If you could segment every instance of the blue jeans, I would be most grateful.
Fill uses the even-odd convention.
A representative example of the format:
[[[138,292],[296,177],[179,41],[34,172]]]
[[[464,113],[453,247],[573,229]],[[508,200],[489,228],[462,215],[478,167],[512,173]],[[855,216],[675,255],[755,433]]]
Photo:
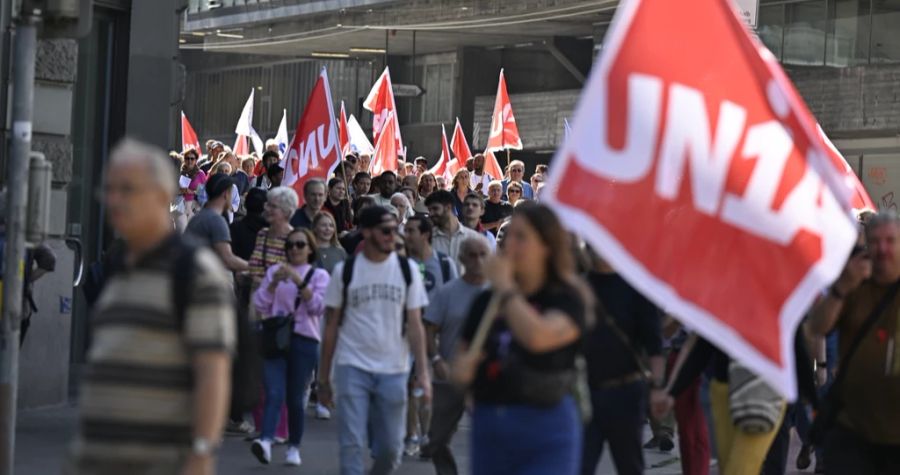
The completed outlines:
[[[363,475],[365,468],[364,453],[368,446],[372,447],[374,462],[371,473],[375,475],[386,475],[392,473],[401,463],[406,414],[408,374],[376,374],[350,366],[340,365],[335,367],[334,378],[340,451],[340,475]],[[369,433],[373,440],[368,444]]]
[[[582,455],[582,427],[574,398],[566,397],[557,406],[543,407],[527,405],[497,405],[477,403],[474,410],[471,437],[472,475],[577,475]]]
[[[304,394],[311,381],[312,374],[318,363],[318,342],[305,336],[294,334],[291,339],[290,349],[286,357],[265,359],[263,365],[265,396],[265,404],[261,434],[261,439],[273,440],[281,408],[285,401],[286,393],[288,410],[289,446],[300,446],[304,428]]]

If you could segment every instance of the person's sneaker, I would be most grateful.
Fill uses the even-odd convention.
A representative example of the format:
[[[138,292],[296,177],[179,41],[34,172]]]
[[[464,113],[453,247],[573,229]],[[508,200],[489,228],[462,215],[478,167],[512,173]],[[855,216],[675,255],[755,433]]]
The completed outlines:
[[[226,433],[240,435],[245,435],[250,434],[254,431],[254,427],[250,423],[246,421],[229,421],[226,426]]]
[[[404,452],[406,456],[411,457],[416,456],[419,452],[420,447],[419,444],[419,439],[416,437],[406,439],[405,444],[405,448]]]
[[[655,437],[653,437],[647,442],[643,445],[644,450],[645,449],[655,449],[659,447],[659,440]]]
[[[810,445],[804,444],[800,449],[796,461],[796,468],[799,470],[806,470],[811,464],[811,454],[812,448]]]
[[[288,447],[285,460],[285,464],[289,466],[301,466],[302,462],[300,455],[299,448],[297,447]]]
[[[268,440],[257,439],[251,446],[251,451],[256,458],[263,464],[269,464],[271,460],[271,450],[272,442]]]
[[[663,452],[671,452],[674,448],[674,443],[670,437],[666,436],[659,437],[659,450]]]
[[[317,403],[316,408],[316,418],[322,420],[329,420],[331,417],[331,413],[329,409],[323,405]]]

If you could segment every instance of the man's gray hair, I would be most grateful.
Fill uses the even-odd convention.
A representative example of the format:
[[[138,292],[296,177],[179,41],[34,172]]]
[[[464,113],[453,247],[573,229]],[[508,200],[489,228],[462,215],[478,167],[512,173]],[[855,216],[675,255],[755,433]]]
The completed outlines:
[[[138,163],[146,167],[148,180],[164,191],[170,198],[174,199],[178,184],[178,174],[166,152],[155,146],[132,139],[126,138],[113,148],[110,159],[110,165],[124,163]]]
[[[868,235],[874,230],[885,225],[891,224],[900,228],[900,217],[896,212],[888,210],[881,210],[869,219],[865,226],[866,235]]]
[[[489,242],[485,236],[481,235],[475,235],[464,238],[460,245],[460,252],[468,252],[474,247],[478,245],[483,245],[490,252],[491,247]]]
[[[299,206],[299,199],[294,189],[286,186],[278,186],[269,190],[267,194],[267,202],[283,213],[286,219],[290,219]]]

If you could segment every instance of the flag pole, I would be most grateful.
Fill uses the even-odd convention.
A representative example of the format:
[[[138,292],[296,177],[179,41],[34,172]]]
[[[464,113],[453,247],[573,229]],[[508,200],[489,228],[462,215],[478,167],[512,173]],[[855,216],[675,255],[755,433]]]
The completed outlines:
[[[507,168],[506,172],[508,175],[508,171],[510,164],[510,150],[508,147],[506,150],[507,164]]]

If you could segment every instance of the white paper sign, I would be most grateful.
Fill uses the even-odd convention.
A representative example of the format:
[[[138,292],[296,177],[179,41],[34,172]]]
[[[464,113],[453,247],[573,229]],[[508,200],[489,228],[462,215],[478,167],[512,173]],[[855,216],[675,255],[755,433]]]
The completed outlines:
[[[181,175],[179,180],[179,184],[180,188],[188,188],[190,185],[191,181],[192,181],[190,177],[185,176]]]
[[[757,26],[758,22],[759,0],[734,0],[740,16],[741,18],[750,28],[755,29]]]

